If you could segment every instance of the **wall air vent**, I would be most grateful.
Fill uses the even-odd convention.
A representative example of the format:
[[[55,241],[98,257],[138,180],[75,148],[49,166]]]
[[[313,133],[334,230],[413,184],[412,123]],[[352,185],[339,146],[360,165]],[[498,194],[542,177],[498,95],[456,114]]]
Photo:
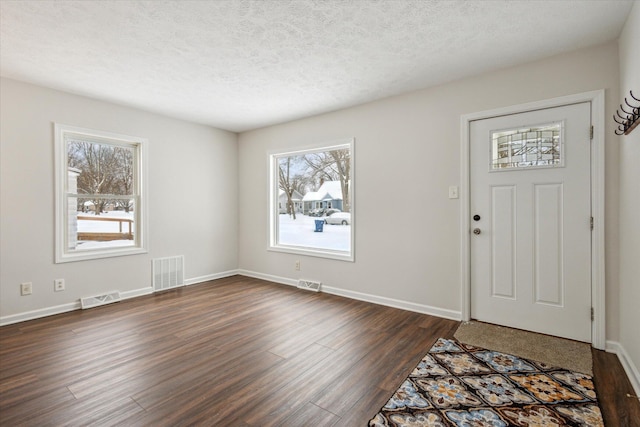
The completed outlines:
[[[120,301],[121,297],[119,291],[112,291],[105,294],[88,297],[84,297],[80,299],[82,309],[86,309],[108,304]]]
[[[321,282],[306,280],[299,280],[298,283],[297,288],[317,292],[319,292],[321,287]]]
[[[158,258],[152,260],[152,266],[153,288],[154,292],[162,291],[184,286],[184,256],[176,256],[174,257]]]

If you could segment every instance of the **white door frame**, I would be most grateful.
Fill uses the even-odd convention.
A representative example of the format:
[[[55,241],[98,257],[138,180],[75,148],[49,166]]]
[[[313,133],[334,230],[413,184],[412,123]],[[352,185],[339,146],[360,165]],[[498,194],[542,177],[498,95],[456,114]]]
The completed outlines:
[[[604,90],[599,90],[490,110],[461,115],[461,177],[460,184],[461,276],[461,317],[464,322],[470,320],[471,308],[470,240],[471,236],[470,207],[470,165],[469,150],[470,139],[469,128],[472,121],[513,114],[585,102],[591,102],[591,122],[594,127],[593,137],[591,145],[591,202],[594,225],[591,242],[591,256],[592,270],[591,274],[592,304],[594,315],[592,326],[592,346],[603,351],[606,343],[605,326],[605,243],[604,239],[605,213],[604,205],[605,195],[605,161]]]

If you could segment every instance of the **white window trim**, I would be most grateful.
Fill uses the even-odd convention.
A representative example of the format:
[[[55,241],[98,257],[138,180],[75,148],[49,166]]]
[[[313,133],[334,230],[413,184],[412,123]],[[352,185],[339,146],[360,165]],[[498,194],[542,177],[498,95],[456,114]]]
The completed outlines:
[[[54,123],[54,130],[55,174],[54,178],[55,188],[55,263],[61,263],[146,253],[148,252],[148,170],[147,139],[142,138]],[[140,199],[134,210],[136,229],[135,246],[104,248],[92,250],[68,251],[66,247],[67,209],[66,198],[67,166],[67,149],[64,137],[66,133],[84,134],[88,136],[136,145],[138,160],[135,170]]]
[[[268,207],[268,251],[296,254],[344,261],[355,262],[355,178],[355,138],[346,138],[297,148],[293,150],[276,150],[268,152],[268,165],[267,169],[269,174],[268,187],[269,202]],[[279,178],[276,162],[278,158],[314,152],[323,152],[347,147],[350,149],[350,194],[351,207],[350,211],[352,219],[350,234],[351,243],[349,252],[318,248],[279,244],[277,240],[278,234],[279,217],[278,208],[278,182]]]

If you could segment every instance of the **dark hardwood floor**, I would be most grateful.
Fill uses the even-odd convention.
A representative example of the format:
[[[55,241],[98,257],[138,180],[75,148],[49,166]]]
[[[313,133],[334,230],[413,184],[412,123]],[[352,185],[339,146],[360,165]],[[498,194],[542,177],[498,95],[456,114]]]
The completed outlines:
[[[458,322],[320,293],[313,293],[246,277],[237,276],[84,311],[77,311],[0,328],[0,426],[150,425],[155,426],[199,425],[212,426],[365,426],[439,337],[452,337]],[[615,355],[594,351],[595,379],[607,426],[639,425],[640,403],[624,395],[632,390]]]

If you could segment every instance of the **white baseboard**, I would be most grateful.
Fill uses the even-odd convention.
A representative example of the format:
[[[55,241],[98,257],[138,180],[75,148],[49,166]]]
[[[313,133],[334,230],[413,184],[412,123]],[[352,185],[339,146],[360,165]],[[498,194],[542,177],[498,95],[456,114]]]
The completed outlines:
[[[0,317],[0,326],[3,326],[12,324],[31,320],[54,315],[81,309],[81,306],[79,300],[75,302],[59,305],[16,314],[7,316]]]
[[[238,273],[240,272],[236,269],[232,270],[228,270],[228,271],[201,276],[185,280],[185,285],[187,286],[196,284],[208,281],[219,279],[232,276],[240,274]]]
[[[0,326],[8,325],[50,316],[81,309],[81,305],[79,300],[75,302],[49,307],[7,316],[0,317]],[[231,276],[239,274],[237,269],[224,272],[218,273],[193,278],[185,280],[185,285],[191,285],[217,279]],[[148,287],[120,292],[121,300],[125,300],[153,293],[153,287]]]
[[[321,292],[345,297],[353,299],[372,303],[435,316],[459,321],[461,318],[461,312],[452,310],[439,308],[421,304],[363,293],[339,288],[322,285]],[[237,274],[245,276],[256,278],[292,286],[297,286],[297,280],[293,279],[245,270],[240,269]]]
[[[446,309],[400,300],[352,291],[334,287],[322,286],[322,292],[324,292],[353,299],[410,311],[458,321],[461,321],[461,312],[453,310]]]
[[[124,300],[133,298],[141,296],[148,295],[153,293],[153,288],[151,287],[145,287],[147,288],[142,288],[134,290],[121,292],[120,293],[121,300]]]
[[[238,269],[237,274],[245,276],[264,280],[268,281],[287,285],[292,286],[297,286],[297,280],[283,277],[250,271],[248,270]]]
[[[323,286],[322,291],[327,293],[363,301],[421,313],[454,320],[461,320],[461,312],[421,304],[368,294],[333,287]],[[80,301],[69,303],[6,316],[0,317],[0,326],[22,322],[81,309]],[[241,275],[296,287],[298,281],[294,279],[239,269],[191,278],[184,281],[186,286],[236,275]],[[122,300],[133,298],[154,293],[152,286],[133,290],[121,292]]]
[[[640,396],[640,373],[633,361],[629,356],[625,349],[619,342],[613,341],[606,341],[606,351],[617,355],[629,379],[635,392],[636,396]]]

